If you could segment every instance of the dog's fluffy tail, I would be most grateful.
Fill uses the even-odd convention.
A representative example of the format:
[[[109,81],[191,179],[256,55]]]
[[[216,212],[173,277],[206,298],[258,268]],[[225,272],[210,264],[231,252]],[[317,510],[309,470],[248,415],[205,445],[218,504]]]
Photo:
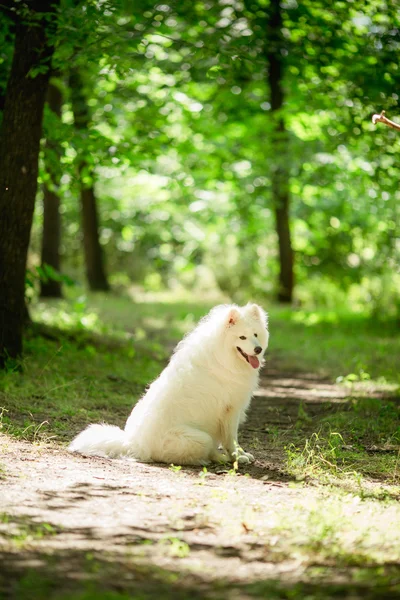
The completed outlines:
[[[117,457],[126,454],[126,433],[117,426],[102,424],[92,424],[80,433],[71,443],[68,449],[72,452],[78,452],[87,455],[92,455],[112,457]]]

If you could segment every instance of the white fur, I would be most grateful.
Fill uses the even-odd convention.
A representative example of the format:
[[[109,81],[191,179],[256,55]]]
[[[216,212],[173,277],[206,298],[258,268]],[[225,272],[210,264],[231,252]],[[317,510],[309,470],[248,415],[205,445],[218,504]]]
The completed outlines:
[[[239,447],[237,438],[239,424],[245,420],[245,414],[258,383],[259,368],[253,368],[237,348],[249,355],[254,355],[256,346],[260,346],[262,350],[259,355],[261,367],[263,354],[268,344],[267,317],[263,310],[255,304],[243,306],[225,305],[215,307],[198,325],[192,332],[179,343],[168,365],[161,374],[150,386],[146,394],[134,407],[123,431],[116,426],[104,425],[91,425],[74,439],[68,449],[88,455],[99,455],[113,457],[127,455],[144,462],[158,462],[203,465],[209,462],[236,458],[241,462],[250,462],[254,458]]]

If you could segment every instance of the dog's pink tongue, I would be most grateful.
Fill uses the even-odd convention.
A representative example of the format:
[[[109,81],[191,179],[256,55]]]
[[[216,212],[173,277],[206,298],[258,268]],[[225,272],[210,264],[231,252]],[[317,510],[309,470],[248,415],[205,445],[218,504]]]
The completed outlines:
[[[260,364],[258,359],[257,356],[248,355],[249,362],[254,369],[256,369],[258,368]]]

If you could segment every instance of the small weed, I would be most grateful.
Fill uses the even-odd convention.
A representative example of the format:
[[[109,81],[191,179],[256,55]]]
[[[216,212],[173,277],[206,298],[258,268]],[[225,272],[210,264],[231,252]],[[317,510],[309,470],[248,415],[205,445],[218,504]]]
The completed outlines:
[[[249,447],[256,450],[261,448],[262,446],[262,444],[260,440],[257,436],[253,436],[253,437],[249,444]]]
[[[205,482],[206,478],[209,474],[207,468],[206,469],[205,465],[199,473],[199,480],[198,485],[203,485]]]
[[[238,475],[239,467],[238,461],[236,460],[235,460],[232,465],[232,468],[228,470],[226,474],[230,477],[234,477]]]
[[[169,469],[170,470],[175,473],[179,473],[181,471],[182,467],[183,466],[178,465],[170,464]]]
[[[166,537],[161,540],[161,544],[167,546],[170,556],[180,558],[186,558],[190,553],[190,548],[188,544],[178,538],[174,537]]]
[[[312,422],[312,417],[309,416],[306,410],[305,406],[303,402],[302,401],[299,405],[298,409],[297,420],[295,426],[297,428],[302,428],[304,424],[307,424]]]
[[[281,440],[283,435],[282,432],[277,426],[272,425],[265,428],[264,431],[267,435],[268,437],[267,439],[269,444],[274,447],[280,445]]]

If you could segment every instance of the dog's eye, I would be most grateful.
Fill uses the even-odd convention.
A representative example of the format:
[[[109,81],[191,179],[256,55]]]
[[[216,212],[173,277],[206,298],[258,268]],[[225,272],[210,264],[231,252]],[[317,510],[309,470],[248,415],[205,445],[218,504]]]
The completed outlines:
[[[254,333],[254,335],[257,339],[258,336],[257,333]]]
[[[246,340],[246,337],[244,336],[240,336],[241,341],[242,340]]]

